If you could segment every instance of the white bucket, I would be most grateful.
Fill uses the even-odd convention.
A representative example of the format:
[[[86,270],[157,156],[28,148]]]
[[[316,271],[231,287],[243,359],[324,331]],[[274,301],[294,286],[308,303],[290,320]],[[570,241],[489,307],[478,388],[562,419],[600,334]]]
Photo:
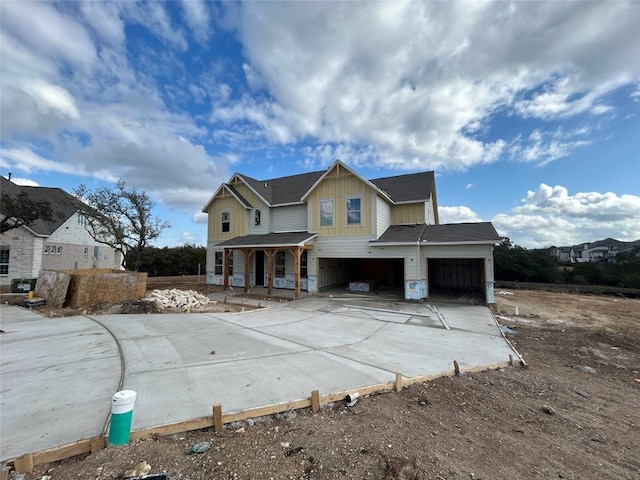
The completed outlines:
[[[136,391],[130,390],[124,390],[116,392],[113,396],[112,401],[111,414],[121,414],[129,412],[134,409],[134,405],[137,395]]]

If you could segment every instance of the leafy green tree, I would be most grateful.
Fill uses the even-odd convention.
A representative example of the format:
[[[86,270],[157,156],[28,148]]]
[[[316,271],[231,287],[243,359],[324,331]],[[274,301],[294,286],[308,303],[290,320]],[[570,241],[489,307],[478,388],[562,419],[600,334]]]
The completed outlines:
[[[10,230],[23,226],[32,226],[37,220],[50,221],[54,221],[56,216],[49,201],[45,200],[35,200],[29,197],[27,193],[23,191],[16,195],[11,195],[5,192],[0,193],[0,233],[4,233]]]
[[[113,189],[105,187],[90,190],[85,185],[81,185],[74,190],[73,194],[93,209],[82,213],[86,216],[86,227],[89,233],[96,241],[108,245],[122,253],[123,265],[131,265],[135,271],[139,270],[142,260],[142,253],[149,243],[159,237],[163,230],[170,227],[169,223],[153,215],[152,211],[155,204],[146,192],[127,187],[124,181],[120,180]]]
[[[187,245],[182,246],[157,248],[152,246],[147,247],[143,250],[140,271],[146,272],[151,276],[165,276],[188,275],[194,275],[198,273],[198,265],[200,265],[200,271],[204,272],[206,263],[206,248],[201,246]]]
[[[640,247],[635,247],[632,249],[621,253],[616,256],[613,266],[615,276],[618,281],[619,286],[629,288],[640,288]]]

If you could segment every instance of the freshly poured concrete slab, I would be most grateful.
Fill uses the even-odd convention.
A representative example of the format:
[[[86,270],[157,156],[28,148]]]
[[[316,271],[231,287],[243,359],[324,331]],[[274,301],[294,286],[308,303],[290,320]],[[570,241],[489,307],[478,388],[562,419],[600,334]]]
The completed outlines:
[[[473,366],[488,365],[495,363],[508,361],[513,351],[499,335],[491,336],[481,334],[408,325],[397,325],[391,323],[361,343],[330,348],[326,351],[349,359],[393,372],[398,372],[408,377],[424,376],[453,370],[453,361],[457,360],[461,368]]]
[[[179,335],[160,336],[145,338],[125,339],[120,342],[125,358],[125,370],[129,373],[137,373],[147,371],[181,367],[230,362],[252,358],[259,358],[308,350],[309,348],[272,336],[246,329],[236,329],[231,331],[187,333]]]
[[[313,390],[319,389],[322,394],[392,381],[395,376],[377,368],[346,360],[323,352],[309,351],[215,365],[202,365],[194,367],[177,368],[127,375],[125,379],[125,388],[138,392],[133,419],[133,429],[141,429],[173,422],[211,415],[213,403],[221,403],[225,414],[261,406],[308,398]]]
[[[118,390],[121,373],[121,361],[115,340],[99,325],[84,317],[50,319],[18,307],[1,306],[2,328],[6,333],[0,335],[1,389],[0,422],[2,426],[0,442],[0,459],[5,460],[27,453],[47,449],[100,435],[109,416],[112,395]]]
[[[320,317],[285,325],[279,325],[259,328],[259,331],[314,348],[321,349],[343,345],[348,345],[361,342],[385,326],[387,323],[369,319],[356,318],[345,315],[326,314]]]
[[[300,310],[293,308],[287,308],[282,305],[277,307],[261,310],[256,310],[232,314],[228,313],[220,314],[215,314],[215,317],[236,325],[244,327],[252,328],[275,325],[284,325],[297,322],[303,320],[317,318],[323,315],[323,312]],[[276,312],[284,312],[280,315]]]
[[[140,338],[178,334],[190,331],[216,331],[220,332],[239,329],[240,327],[207,314],[196,313],[192,314],[144,314],[91,316],[93,319],[108,327],[111,332],[119,339],[128,338]]]
[[[352,305],[353,300],[309,298],[240,314],[227,313],[135,315],[117,315],[47,319],[19,307],[0,306],[3,331],[0,350],[2,394],[0,460],[100,435],[109,413],[111,397],[119,387],[121,364],[118,347],[109,332],[117,337],[124,356],[125,378],[122,388],[136,390],[138,397],[134,411],[134,430],[210,415],[213,403],[222,403],[224,413],[307,398],[314,389],[326,394],[394,380],[396,371],[410,377],[452,371],[454,359],[463,368],[506,361],[512,352],[486,307],[449,305],[438,305],[438,311],[452,328],[448,331],[435,322],[436,314],[423,304],[399,304],[377,311]]]

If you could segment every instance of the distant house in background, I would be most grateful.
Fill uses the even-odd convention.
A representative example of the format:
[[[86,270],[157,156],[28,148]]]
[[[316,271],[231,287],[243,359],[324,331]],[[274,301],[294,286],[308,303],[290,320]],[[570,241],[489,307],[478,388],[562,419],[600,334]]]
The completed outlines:
[[[562,263],[570,263],[609,262],[613,261],[618,254],[626,251],[640,245],[640,240],[633,242],[625,242],[610,238],[590,243],[584,243],[572,246],[558,247],[553,247],[553,252]]]
[[[0,176],[0,190],[10,195],[17,195],[24,191],[32,200],[45,200],[49,202],[56,218],[52,221],[38,220],[30,226],[21,226],[0,234],[0,286],[9,285],[13,278],[37,278],[41,269],[58,270],[100,268],[121,269],[122,257],[120,252],[106,245],[95,241],[85,228],[85,217],[82,212],[88,210],[87,206],[61,189],[57,188],[22,186],[18,185]]]
[[[378,289],[394,289],[407,300],[423,300],[439,289],[474,291],[489,302],[493,302],[493,245],[501,239],[490,222],[439,225],[434,172],[426,172],[367,180],[338,159],[326,170],[264,180],[258,180],[238,172],[220,186],[203,209],[208,215],[207,283],[248,289],[254,286],[294,290],[296,296],[302,289],[314,294],[325,288],[346,288],[352,291],[370,291]]]

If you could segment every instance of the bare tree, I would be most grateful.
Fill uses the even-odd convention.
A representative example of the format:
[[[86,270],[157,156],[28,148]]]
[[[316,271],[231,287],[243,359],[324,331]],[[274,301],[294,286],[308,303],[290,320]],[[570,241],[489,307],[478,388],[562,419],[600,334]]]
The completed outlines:
[[[124,181],[119,180],[114,189],[103,187],[91,190],[84,185],[80,185],[72,192],[76,197],[92,208],[82,212],[86,218],[86,227],[90,235],[97,241],[122,252],[122,265],[125,266],[127,256],[134,261],[133,270],[138,271],[142,260],[142,252],[149,242],[159,237],[163,230],[170,227],[169,223],[153,215],[152,211],[155,204],[146,192],[127,187]]]

